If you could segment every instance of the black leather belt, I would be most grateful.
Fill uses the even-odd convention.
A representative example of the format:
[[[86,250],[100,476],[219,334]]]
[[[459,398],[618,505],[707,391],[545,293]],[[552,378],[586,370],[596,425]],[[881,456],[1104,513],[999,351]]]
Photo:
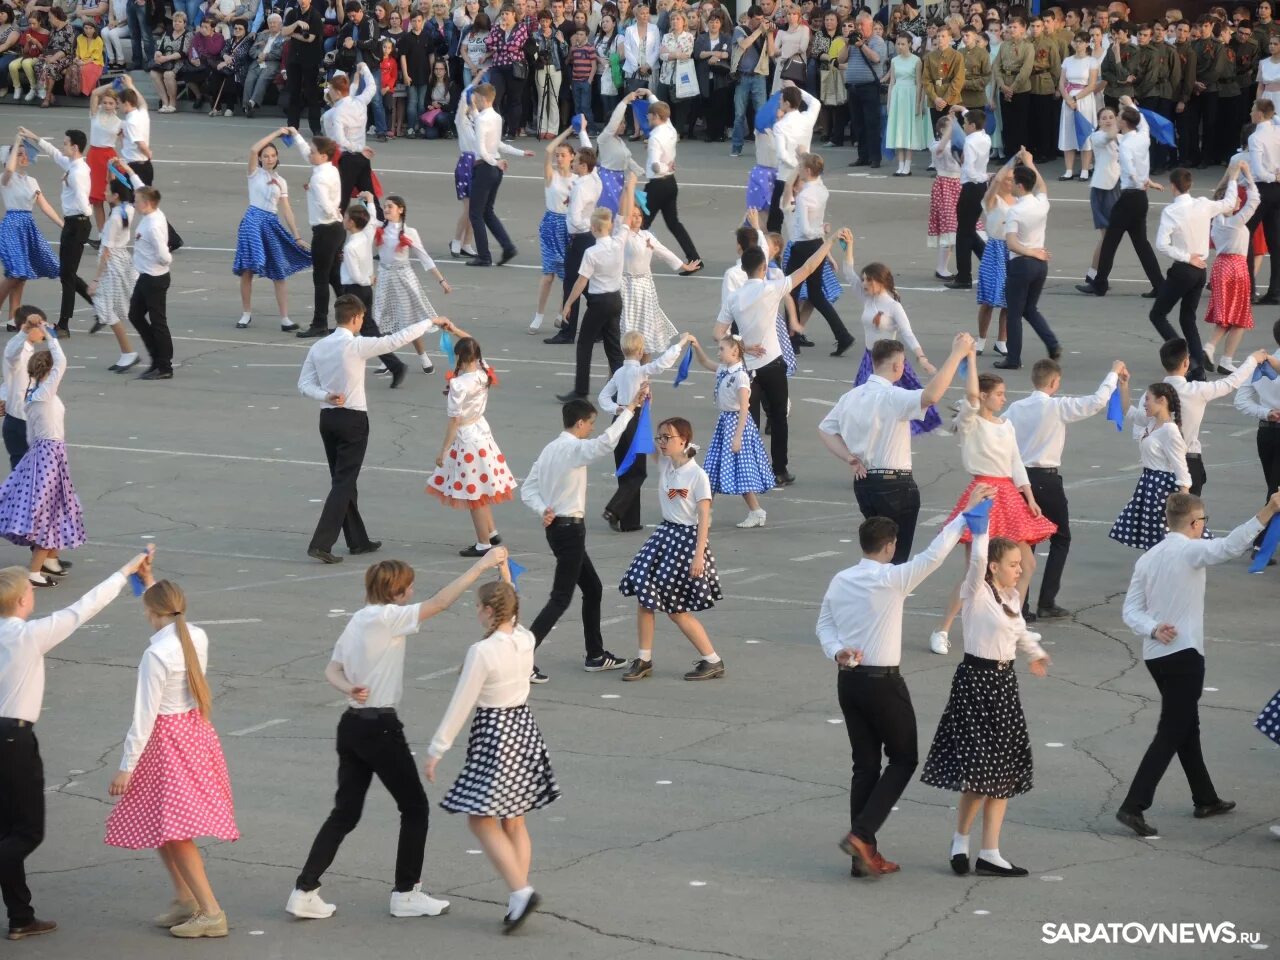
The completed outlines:
[[[371,720],[377,719],[384,716],[396,714],[396,709],[391,707],[382,707],[384,708],[373,707],[359,708],[349,707],[347,713],[360,719]]]
[[[1188,460],[1202,460],[1202,453],[1197,453],[1189,452],[1184,456]]]
[[[912,470],[874,469],[868,470],[866,479],[876,478],[883,479],[912,479]]]
[[[900,676],[900,666],[848,666],[842,665],[839,670],[843,671],[854,672],[870,677],[893,677]]]
[[[559,526],[582,525],[585,520],[581,517],[557,516],[551,522],[550,526]]]
[[[976,669],[991,670],[1007,670],[1012,668],[1014,660],[997,660],[978,657],[974,655],[966,653],[964,656],[964,663]]]
[[[1034,471],[1050,474],[1059,474],[1059,468],[1055,467],[1029,466],[1025,468],[1029,474]]]
[[[33,723],[24,719],[0,717],[0,728],[29,728],[33,726]]]

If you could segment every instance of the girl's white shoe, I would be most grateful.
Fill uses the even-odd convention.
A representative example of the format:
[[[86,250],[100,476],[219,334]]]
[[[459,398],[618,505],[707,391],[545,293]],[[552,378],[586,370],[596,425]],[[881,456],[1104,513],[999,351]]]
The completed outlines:
[[[745,519],[736,525],[738,528],[747,529],[765,526],[767,514],[764,509],[754,510],[749,512]]]

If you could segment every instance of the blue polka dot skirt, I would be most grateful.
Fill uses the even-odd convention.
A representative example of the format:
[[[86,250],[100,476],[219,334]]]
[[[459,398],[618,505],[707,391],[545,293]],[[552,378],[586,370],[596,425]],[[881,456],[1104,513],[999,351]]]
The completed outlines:
[[[911,421],[911,432],[913,436],[932,431],[942,425],[942,420],[935,406],[931,405],[923,418]],[[919,390],[923,387],[908,360],[904,360],[904,374],[894,385],[909,390]],[[853,386],[861,386],[874,371],[870,350],[864,350],[863,357]]]
[[[677,524],[664,521],[648,538],[634,558],[618,587],[623,596],[635,596],[645,609],[671,613],[696,612],[710,608],[723,597],[709,543],[704,549],[704,569],[702,578],[694,578],[690,571],[697,543],[698,526]]]
[[[622,171],[611,170],[597,165],[596,170],[602,184],[602,191],[597,206],[609,209],[615,216],[618,212],[623,184],[623,175]]]
[[[60,550],[75,549],[86,542],[82,508],[69,473],[65,444],[62,440],[36,440],[0,488],[0,536],[21,546]]]
[[[7,279],[30,280],[40,278],[56,279],[60,275],[59,262],[50,245],[40,232],[30,211],[24,210],[11,210],[6,212],[0,224],[0,257]]]
[[[834,303],[838,300],[843,291],[830,257],[824,261],[820,270],[822,287],[823,292],[829,302]],[[786,266],[786,272],[789,274],[803,264],[791,262],[791,254],[792,242],[788,241],[783,251],[782,261]],[[800,301],[808,300],[808,279],[796,289],[797,296]]]
[[[310,253],[299,246],[281,222],[277,214],[255,206],[249,206],[240,223],[232,272],[238,275],[248,271],[255,275],[275,281],[283,280],[296,273],[311,268],[312,260]]]
[[[560,796],[546,746],[535,720],[527,705],[506,708],[480,707],[476,709],[471,727],[465,764],[457,779],[439,805],[448,812],[507,819],[519,817],[549,804]]]
[[[1274,742],[1280,745],[1280,692],[1277,692],[1263,709],[1256,720],[1255,725],[1258,730]]]
[[[776,178],[777,168],[756,164],[749,173],[746,191],[746,210],[767,211],[770,207],[774,182]]]
[[[946,790],[975,793],[992,798],[1009,798],[1031,791],[1033,783],[1032,752],[1014,670],[986,668],[963,660],[956,668],[948,701],[941,718],[920,777],[923,783]]]
[[[1119,515],[1109,532],[1109,538],[1144,551],[1161,542],[1167,533],[1165,514],[1165,504],[1170,494],[1177,491],[1178,486],[1173,472],[1144,469],[1139,479],[1132,497]]]
[[[474,152],[462,152],[455,166],[454,176],[456,196],[459,201],[469,198],[471,190],[475,160]]]
[[[743,432],[741,450],[736,454],[732,452],[732,443],[737,427],[739,413],[735,411],[721,411],[704,458],[704,465],[713,493],[739,495],[747,493],[762,493],[773,489],[775,482],[774,472],[755,423],[749,416]]]
[[[563,280],[565,259],[568,242],[567,231],[567,219],[565,214],[545,211],[539,226],[539,238],[541,253],[542,274],[546,275],[553,274]]]
[[[1006,278],[1008,253],[1006,243],[1002,240],[992,238],[988,240],[978,267],[976,298],[978,304],[1002,308],[1006,308]]]

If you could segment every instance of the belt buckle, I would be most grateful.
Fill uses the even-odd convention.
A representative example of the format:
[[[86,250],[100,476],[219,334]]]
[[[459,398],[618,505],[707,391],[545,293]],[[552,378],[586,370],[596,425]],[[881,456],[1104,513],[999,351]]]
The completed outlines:
[[[997,670],[1003,671],[1011,668],[1013,661],[1011,660],[997,660]]]

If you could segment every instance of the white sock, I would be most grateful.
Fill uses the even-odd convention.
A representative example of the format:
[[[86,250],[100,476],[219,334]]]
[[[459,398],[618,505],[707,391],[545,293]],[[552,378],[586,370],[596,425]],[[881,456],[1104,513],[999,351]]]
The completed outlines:
[[[638,660],[639,659],[646,662],[652,662],[652,649],[639,649],[637,653]]]
[[[534,314],[533,319],[531,323],[532,326],[539,326],[543,323],[544,315],[540,312]]]
[[[491,544],[487,542],[481,542],[477,541],[475,545],[477,550],[482,552],[486,552],[491,548]]]
[[[461,248],[461,252],[473,256],[479,255],[473,243],[469,245],[465,244]]]
[[[513,919],[517,918],[523,914],[534,891],[532,886],[526,885],[525,887],[513,892],[509,896],[509,908],[508,915]]]
[[[950,247],[945,245],[939,244],[938,249],[937,272],[944,275],[949,274],[948,264],[950,252]]]
[[[429,370],[433,368],[433,364],[429,356],[424,353],[419,357],[423,370]]]
[[[704,656],[701,658],[710,664],[717,664],[721,662],[719,655],[713,652],[713,653]]]
[[[951,856],[961,855],[968,856],[969,852],[969,836],[964,834],[956,833],[953,836],[953,841],[951,851]]]
[[[1090,267],[1086,272],[1086,278],[1090,280],[1094,279],[1097,273],[1096,268]]]
[[[452,254],[458,254],[461,250],[461,243],[455,239],[450,241],[450,250]]]
[[[47,580],[46,576],[40,572],[28,572],[28,578],[32,583],[39,584],[44,584]]]
[[[57,557],[49,557],[43,562],[42,567],[45,570],[52,572],[62,572],[62,567]]]
[[[285,316],[280,317],[280,323],[281,327],[286,327],[292,325],[292,322],[286,314]]]
[[[979,857],[987,862],[999,867],[1007,869],[1012,867],[1012,864],[1002,858],[997,847],[996,849],[986,849],[980,850]]]
[[[1007,351],[1007,345],[1006,341],[996,341],[996,345],[1002,349]]]
[[[138,354],[135,352],[131,352],[127,353],[122,353],[116,365],[126,365],[131,363],[138,358]]]
[[[244,311],[240,320],[241,323],[248,323],[251,319],[251,313],[248,311]]]
[[[981,353],[985,350],[985,338],[975,338],[975,348],[976,352]]]

